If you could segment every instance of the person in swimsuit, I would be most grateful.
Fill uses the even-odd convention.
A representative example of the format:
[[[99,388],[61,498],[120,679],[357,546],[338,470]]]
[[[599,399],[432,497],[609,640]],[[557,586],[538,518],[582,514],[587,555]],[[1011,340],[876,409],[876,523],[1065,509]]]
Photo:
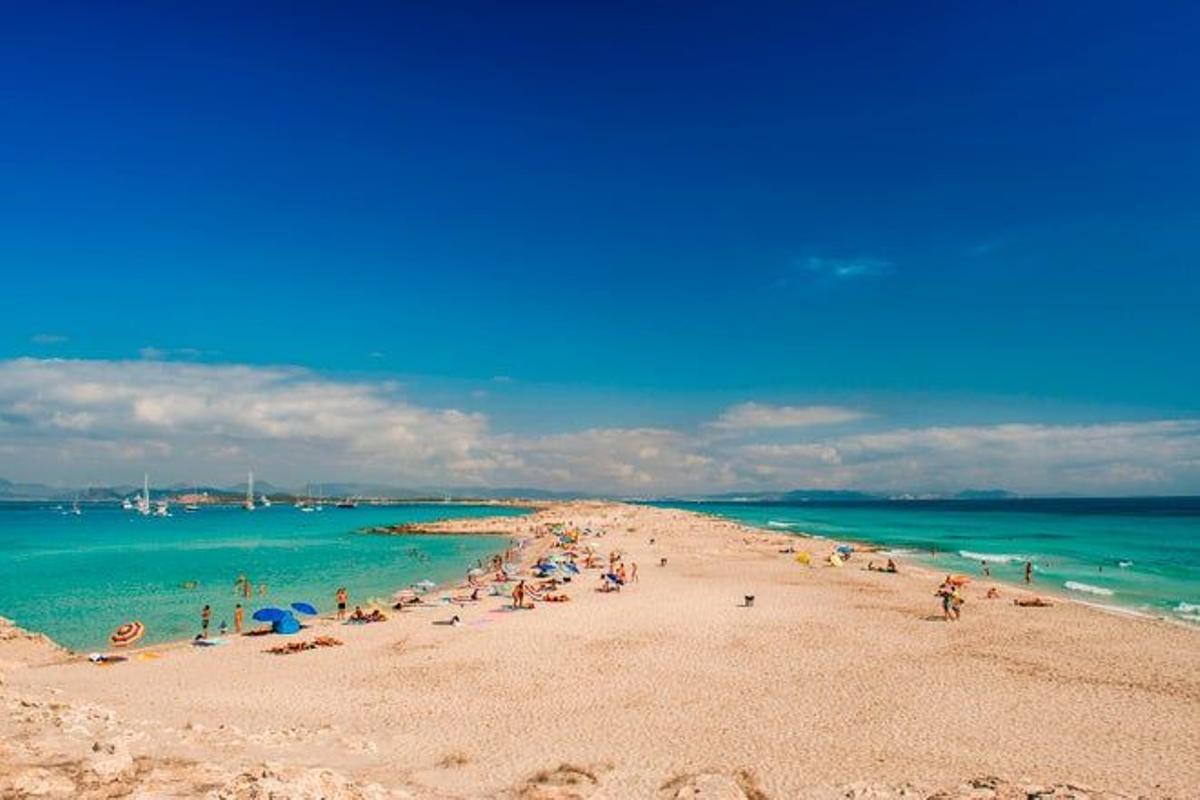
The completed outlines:
[[[341,621],[345,616],[345,611],[348,599],[346,588],[342,587],[336,591],[337,613],[336,618]]]
[[[1033,566],[1031,561],[1026,561],[1024,569],[1024,579],[1027,584],[1032,583],[1032,576]]]
[[[235,633],[242,634],[244,615],[244,610],[241,604],[239,603],[235,605],[234,620]]]
[[[211,618],[211,606],[206,604],[203,608],[201,613],[202,631],[202,637],[207,639]]]

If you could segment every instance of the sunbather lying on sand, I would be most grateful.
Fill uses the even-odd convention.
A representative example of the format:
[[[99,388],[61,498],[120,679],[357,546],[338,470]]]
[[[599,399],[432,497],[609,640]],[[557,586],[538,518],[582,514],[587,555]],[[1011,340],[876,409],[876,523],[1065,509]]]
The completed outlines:
[[[386,621],[387,617],[378,609],[374,609],[369,613],[364,613],[360,607],[356,606],[354,613],[350,617],[348,622],[352,623],[361,624]]]
[[[1033,598],[1019,598],[1013,600],[1014,605],[1024,607],[1049,607],[1054,604],[1040,597],[1035,597]]]

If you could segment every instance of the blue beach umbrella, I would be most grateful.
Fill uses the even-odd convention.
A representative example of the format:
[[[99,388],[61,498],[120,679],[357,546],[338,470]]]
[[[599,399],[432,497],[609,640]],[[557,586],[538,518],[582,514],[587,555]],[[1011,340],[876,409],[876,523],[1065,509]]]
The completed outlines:
[[[291,604],[291,608],[300,613],[308,615],[317,615],[318,613],[317,609],[311,604],[304,602],[295,602]]]
[[[281,609],[272,607],[269,607],[256,610],[252,616],[254,620],[265,622],[275,622],[287,616],[290,616],[290,613]]]

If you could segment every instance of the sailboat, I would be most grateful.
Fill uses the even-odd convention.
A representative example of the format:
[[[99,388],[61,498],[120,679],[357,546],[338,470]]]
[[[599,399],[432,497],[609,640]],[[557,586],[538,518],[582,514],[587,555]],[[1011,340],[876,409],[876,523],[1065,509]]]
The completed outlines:
[[[268,497],[264,494],[260,494],[260,502],[263,508],[270,508],[272,504]]]
[[[136,509],[141,515],[146,516],[151,515],[151,507],[148,486],[148,472],[144,476],[143,494],[136,500]]]
[[[243,504],[243,508],[248,511],[253,511],[255,508],[253,490],[253,473],[251,470],[248,474],[248,482],[246,498]]]

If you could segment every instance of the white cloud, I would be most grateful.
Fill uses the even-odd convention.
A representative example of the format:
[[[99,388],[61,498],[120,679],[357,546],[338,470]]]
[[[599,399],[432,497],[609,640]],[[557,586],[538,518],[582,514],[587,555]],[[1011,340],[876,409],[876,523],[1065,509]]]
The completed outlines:
[[[730,407],[709,424],[712,428],[737,431],[759,429],[795,428],[843,423],[861,419],[866,415],[861,412],[843,407],[823,405],[795,406],[775,406],[749,402]]]
[[[637,494],[810,487],[948,491],[973,486],[999,486],[1023,492],[1184,493],[1200,491],[1200,420],[1185,419],[1069,425],[1031,423],[878,429],[882,420],[871,418],[872,431],[862,430],[863,413],[838,406],[774,406],[752,402],[735,405],[692,430],[661,427],[588,428],[536,436],[494,430],[485,415],[418,404],[389,382],[335,380],[300,368],[205,364],[154,360],[94,361],[21,359],[0,362],[0,477],[116,483],[149,469],[161,480],[230,481],[252,468],[272,482],[295,486],[316,479],[370,480],[413,486],[458,485],[519,485]]]
[[[894,267],[893,263],[886,259],[862,257],[850,259],[810,257],[802,262],[803,269],[810,273],[828,278],[842,280],[884,275],[892,272]]]

